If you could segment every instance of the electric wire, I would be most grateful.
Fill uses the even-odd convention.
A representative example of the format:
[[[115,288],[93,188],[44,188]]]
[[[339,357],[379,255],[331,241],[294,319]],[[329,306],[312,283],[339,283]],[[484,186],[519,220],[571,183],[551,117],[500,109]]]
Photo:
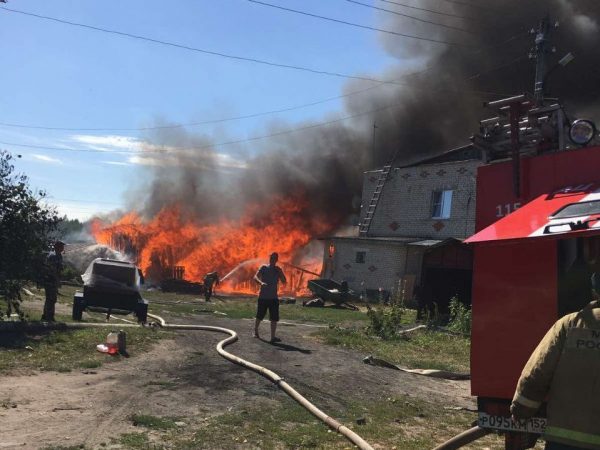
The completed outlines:
[[[473,31],[462,28],[430,21],[428,20],[419,18],[388,9],[375,6],[360,2],[356,0],[346,0],[347,2],[359,5],[365,7],[377,10],[412,19],[417,21],[426,23],[438,26],[445,28],[463,32],[473,34]]]
[[[293,9],[257,0],[246,0],[249,2],[281,10],[332,22],[354,27],[385,33],[401,37],[415,39],[449,46],[464,47],[476,49],[480,47],[475,45],[441,40],[419,36],[412,35],[378,28],[346,21],[299,10]]]
[[[494,8],[491,8],[487,6],[483,6],[472,3],[462,1],[458,0],[440,0],[438,1],[443,1],[448,3],[461,5],[478,9],[485,11],[494,12],[498,12],[498,10]],[[385,1],[387,0],[383,0],[381,1]]]
[[[35,125],[20,124],[7,122],[0,122],[0,126],[15,128],[33,129],[63,131],[140,131],[166,129],[172,129],[193,126],[212,124],[257,117],[291,111],[312,106],[358,94],[374,89],[386,84],[402,84],[394,80],[380,80],[371,78],[347,75],[331,72],[318,71],[318,73],[375,82],[377,85],[338,96],[328,98],[305,104],[269,111],[225,118],[180,124],[157,126],[127,128],[121,127],[55,127]],[[79,26],[99,31],[137,38],[167,45],[179,46],[179,44],[174,44],[143,37],[120,32],[68,21],[51,17],[11,9],[4,7],[0,9],[8,11],[75,26]],[[431,66],[423,70],[404,75],[403,78],[421,74],[429,71],[435,68],[435,66]],[[515,39],[519,38],[522,34],[518,34],[492,47],[503,45]],[[254,62],[259,62],[267,64],[272,64],[261,60],[248,59]],[[296,66],[284,65],[281,67],[304,69]],[[502,95],[494,93],[487,93],[485,94]],[[313,68],[307,70],[314,72]],[[194,50],[201,51],[199,48]],[[183,47],[189,49],[193,48]]]
[[[483,71],[481,71],[467,78],[467,80],[472,80],[478,78],[483,75],[485,75],[489,73],[494,72],[500,69],[511,66],[518,62],[522,60],[529,59],[528,55],[521,55],[508,62]]]
[[[63,198],[51,196],[46,196],[42,199],[47,200],[59,201],[70,202],[80,203],[95,204],[120,205],[122,203],[102,201],[90,200],[81,199],[83,200],[73,199]]]
[[[351,75],[342,73],[323,70],[298,65],[279,63],[262,59],[255,58],[219,52],[157,39],[139,35],[95,26],[28,12],[13,9],[5,7],[0,7],[0,11],[15,13],[68,25],[120,36],[150,42],[156,44],[172,47],[204,54],[269,66],[312,73],[314,74],[331,76],[340,78],[351,79],[381,83],[387,83],[386,81],[373,78]]]
[[[0,126],[15,128],[36,129],[58,131],[143,131],[180,128],[220,123],[240,120],[287,112],[288,112],[321,104],[366,92],[390,83],[382,82],[376,85],[341,95],[327,98],[309,103],[262,112],[216,119],[178,124],[128,128],[94,127],[81,128],[65,127],[56,127],[0,122]],[[404,75],[405,76],[412,76],[432,70],[431,67],[424,70]]]
[[[56,131],[143,131],[181,128],[234,121],[292,111],[313,106],[359,94],[379,88],[384,85],[394,84],[407,86],[407,83],[401,83],[400,80],[404,78],[423,74],[437,68],[433,65],[419,71],[413,72],[403,75],[401,79],[382,81],[375,85],[362,89],[337,96],[331,97],[305,104],[256,113],[217,119],[168,125],[126,128],[108,127],[57,127],[0,122],[0,127],[4,127],[28,129],[35,129]],[[523,58],[524,57],[520,57],[510,62],[494,68],[473,75],[467,78],[467,80],[473,79],[485,73],[488,73],[511,64]],[[494,95],[502,96],[506,94],[481,91],[470,91],[477,94]],[[522,34],[517,34],[497,45],[503,45],[522,36]]]
[[[422,11],[431,13],[460,19],[469,20],[478,20],[477,18],[458,15],[450,13],[443,12],[415,6],[388,0],[379,0],[379,1],[403,7]]]
[[[408,85],[400,81],[405,78],[423,74],[437,68],[434,66],[430,66],[422,70],[405,74],[401,78],[394,80],[383,80],[372,86],[347,93],[304,104],[262,112],[224,118],[215,119],[177,124],[127,128],[109,127],[57,127],[0,122],[0,127],[47,130],[56,131],[143,131],[167,129],[173,129],[234,121],[252,118],[292,111],[317,105],[363,93],[380,87],[384,85]]]
[[[23,144],[0,141],[1,145],[58,151],[93,153],[120,154],[143,155],[157,153],[166,154],[168,150],[189,151],[195,150],[197,151],[208,150],[217,147],[255,141],[321,127],[384,110],[404,106],[399,104],[393,104],[363,112],[324,122],[309,125],[302,127],[291,129],[265,135],[257,136],[249,138],[217,143],[200,147],[175,147],[171,146],[158,149],[147,149],[142,151],[134,150],[87,149],[78,149],[66,147],[54,147],[31,144]]]
[[[162,154],[168,153],[169,150],[188,151],[196,151],[209,150],[217,147],[250,142],[289,134],[321,127],[385,110],[403,107],[405,104],[392,104],[328,121],[291,129],[264,135],[248,138],[222,142],[200,147],[178,147],[170,146],[157,149],[147,149],[142,151],[136,150],[87,149],[77,149],[66,147],[55,147],[31,144],[24,144],[0,141],[0,145],[14,146],[19,147],[59,151],[91,153],[120,154],[142,155],[153,154],[153,153]]]

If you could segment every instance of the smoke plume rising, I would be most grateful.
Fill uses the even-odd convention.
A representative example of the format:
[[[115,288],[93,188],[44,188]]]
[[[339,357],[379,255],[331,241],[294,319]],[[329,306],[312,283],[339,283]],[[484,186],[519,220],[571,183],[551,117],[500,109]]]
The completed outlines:
[[[549,68],[569,51],[577,57],[572,63],[554,71],[548,81],[548,95],[562,100],[571,114],[598,117],[598,98],[600,94],[600,54],[597,50],[600,21],[600,4],[593,0],[566,0],[536,1],[494,0],[473,3],[403,0],[414,6],[463,17],[458,18],[404,8],[389,2],[376,2],[378,6],[465,30],[439,27],[382,11],[373,10],[382,28],[460,44],[465,46],[447,46],[380,33],[380,44],[393,56],[414,62],[417,71],[427,69],[416,75],[406,75],[416,70],[392,68],[382,74],[371,75],[377,79],[396,80],[401,84],[386,84],[346,98],[344,115],[361,115],[353,119],[256,142],[259,150],[255,156],[234,155],[229,166],[219,149],[210,149],[210,138],[179,130],[163,131],[147,137],[153,144],[194,149],[159,155],[159,163],[151,167],[152,175],[149,182],[133,194],[134,206],[143,205],[142,213],[150,218],[165,206],[184,200],[200,219],[210,221],[217,217],[236,217],[248,203],[268,202],[274,193],[281,195],[301,193],[311,199],[310,215],[317,221],[327,214],[332,224],[340,225],[352,210],[352,198],[360,193],[363,171],[384,164],[397,152],[400,161],[423,157],[467,143],[479,119],[486,116],[481,103],[504,96],[532,91],[535,63],[527,57],[533,45],[533,36],[529,33],[547,13],[561,25],[552,31],[552,44],[557,51],[548,55]],[[351,81],[345,88],[346,93],[368,89],[376,83],[365,81]],[[297,125],[273,125],[266,131],[276,133]],[[380,110],[371,114],[362,114],[370,110]],[[236,157],[244,163],[233,164]],[[154,154],[140,158],[155,158]]]
[[[246,213],[248,205],[264,205],[253,210],[253,219],[258,225],[270,219],[274,199],[281,197],[302,197],[310,200],[302,218],[313,232],[332,232],[346,223],[350,214],[357,212],[356,196],[360,195],[363,171],[385,164],[395,154],[398,162],[406,162],[435,154],[467,143],[479,120],[486,117],[482,102],[532,91],[536,63],[528,57],[535,37],[529,33],[547,14],[561,25],[552,30],[551,41],[557,52],[548,54],[548,69],[569,51],[575,55],[575,60],[567,66],[553,70],[547,84],[547,96],[561,99],[570,117],[600,118],[600,54],[597,50],[600,27],[600,2],[593,0],[513,0],[463,1],[401,0],[405,4],[449,14],[460,18],[401,7],[391,1],[374,1],[377,6],[453,27],[445,28],[417,21],[388,12],[364,9],[366,14],[375,13],[378,27],[458,44],[444,45],[381,33],[379,39],[384,49],[403,63],[380,74],[365,75],[381,80],[395,80],[386,84],[354,80],[345,84],[344,93],[363,92],[345,97],[345,110],[333,117],[356,116],[352,119],[312,128],[310,123],[287,125],[279,123],[267,127],[265,134],[279,133],[291,128],[308,127],[304,130],[256,141],[252,155],[226,153],[229,147],[213,147],[209,137],[180,129],[156,132],[145,137],[145,141],[153,143],[139,157],[152,174],[139,177],[144,181],[129,193],[129,206],[148,219],[154,217],[163,209],[177,203],[187,219],[203,224],[238,219]]]

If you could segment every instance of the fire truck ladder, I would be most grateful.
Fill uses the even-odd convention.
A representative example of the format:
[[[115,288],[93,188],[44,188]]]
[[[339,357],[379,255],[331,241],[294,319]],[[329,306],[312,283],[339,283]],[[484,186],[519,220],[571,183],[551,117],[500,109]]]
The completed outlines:
[[[392,166],[391,164],[383,167],[382,171],[379,176],[376,186],[369,204],[364,218],[361,222],[359,228],[359,236],[366,237],[368,234],[371,222],[373,218],[383,190],[385,184],[389,176]]]

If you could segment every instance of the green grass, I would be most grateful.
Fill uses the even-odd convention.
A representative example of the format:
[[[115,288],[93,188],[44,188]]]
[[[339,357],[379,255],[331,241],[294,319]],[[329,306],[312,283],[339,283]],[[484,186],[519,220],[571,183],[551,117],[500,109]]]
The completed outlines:
[[[256,313],[256,297],[229,297],[215,298],[211,303],[206,303],[202,297],[194,295],[167,293],[163,293],[159,291],[142,292],[144,297],[150,301],[150,309],[158,314],[165,313],[186,315],[191,314],[209,314],[218,317],[225,315],[229,318],[237,319],[246,318],[254,318]],[[329,307],[323,308],[308,308],[301,306],[302,299],[297,299],[297,304],[280,304],[280,311],[281,321],[299,321],[304,322],[346,324],[356,322],[362,323],[368,320],[364,309],[360,311],[354,311],[346,309]]]
[[[20,372],[28,372],[37,370],[46,371],[68,372],[75,369],[93,369],[99,367],[103,364],[121,360],[123,356],[110,356],[96,351],[96,345],[104,343],[109,332],[120,328],[120,322],[114,321],[111,327],[92,329],[22,333],[4,333],[0,342],[0,373],[15,371]],[[125,328],[127,335],[127,351],[131,357],[148,350],[156,340],[172,334],[164,331],[159,332],[149,328]],[[79,288],[68,286],[62,286],[57,303],[71,305],[74,292]],[[23,295],[24,300],[39,301],[43,306],[44,290],[31,286],[27,288],[33,293],[34,297]],[[39,319],[41,313],[37,310],[33,309],[35,305],[28,303],[22,309],[30,320]],[[95,314],[91,317],[85,317],[85,322],[104,322],[104,314]],[[57,314],[55,317],[58,322],[72,322],[70,314]]]
[[[179,450],[194,448],[209,449],[215,448],[224,449],[250,448],[273,449],[289,448],[348,449],[352,446],[344,437],[328,429],[325,425],[288,397],[283,397],[274,404],[248,404],[246,408],[227,412],[182,429],[154,429],[161,434],[152,436],[160,442],[169,443],[169,448]],[[419,400],[406,396],[399,396],[391,398],[380,398],[365,403],[349,402],[342,411],[327,411],[343,424],[349,427],[376,448],[418,450],[431,448],[468,428],[475,417],[473,413],[442,409],[440,405]],[[130,448],[148,448],[149,440],[145,434],[129,434],[121,436],[120,442]],[[492,436],[478,443],[477,448],[489,447],[498,449],[503,448],[498,437]],[[367,424],[359,425],[355,422],[359,418],[364,418]]]
[[[116,441],[121,445],[128,449],[147,449],[151,448],[150,443],[148,437],[146,433],[125,433],[127,434],[122,434],[118,440],[113,439],[113,442]]]
[[[433,331],[417,331],[405,337],[387,341],[365,334],[364,329],[343,329],[334,327],[327,329],[320,330],[314,334],[320,342],[330,345],[336,345],[360,351],[366,355],[371,354],[376,357],[408,368],[435,369],[469,372],[470,344],[470,338]]]
[[[149,301],[150,311],[156,314],[175,315],[186,315],[205,314],[236,319],[245,319],[254,318],[256,313],[256,297],[252,296],[244,297],[227,297],[213,298],[213,302],[205,303],[203,296],[188,294],[164,293],[159,290],[153,291],[142,291],[142,296]],[[358,304],[360,311],[329,307],[321,308],[306,308],[302,306],[302,299],[298,298],[296,304],[280,304],[280,315],[282,321],[291,321],[310,322],[324,324],[350,325],[354,323],[362,323],[368,320],[365,310],[364,305]],[[72,305],[73,294],[82,288],[68,286],[61,286],[58,303]],[[29,289],[38,299],[43,301],[44,290],[31,287]],[[414,322],[415,312],[407,309],[406,323]],[[30,318],[39,318],[40,312],[32,312]],[[33,298],[24,296],[24,300]]]
[[[134,426],[140,426],[151,429],[162,430],[166,430],[178,427],[175,423],[178,418],[160,417],[150,415],[138,414],[134,414],[130,419]]]
[[[123,356],[111,356],[97,352],[96,345],[105,342],[106,336],[111,331],[109,327],[100,329],[89,329],[32,333],[5,333],[0,348],[0,373],[14,371],[25,372],[37,370],[46,371],[68,372],[74,369],[89,369],[99,367],[103,364],[121,360]],[[166,336],[164,332],[139,327],[141,328],[126,328],[128,354],[134,356],[148,350],[155,341]],[[120,328],[115,324],[115,329]]]

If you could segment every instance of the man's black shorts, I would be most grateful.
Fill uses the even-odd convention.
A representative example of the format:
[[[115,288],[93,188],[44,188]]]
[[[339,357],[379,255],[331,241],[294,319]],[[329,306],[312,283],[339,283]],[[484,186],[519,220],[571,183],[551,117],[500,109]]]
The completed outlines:
[[[267,310],[269,311],[269,320],[273,322],[279,321],[279,299],[260,299],[259,297],[258,302],[256,317],[259,320],[264,320]]]

